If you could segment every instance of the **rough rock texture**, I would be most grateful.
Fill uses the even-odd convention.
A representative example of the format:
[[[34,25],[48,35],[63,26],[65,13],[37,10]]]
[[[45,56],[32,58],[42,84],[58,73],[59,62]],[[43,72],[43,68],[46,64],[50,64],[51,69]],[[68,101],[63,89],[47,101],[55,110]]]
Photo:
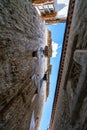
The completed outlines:
[[[44,35],[45,29],[35,9],[28,0],[0,0],[0,129],[3,130],[29,130],[29,126],[32,112],[33,103],[31,103],[33,97],[36,92],[36,88],[33,81],[31,79],[32,75],[34,74],[36,70],[35,66],[37,62],[37,59],[33,58],[32,57],[32,52],[36,50],[42,45],[40,44],[44,44]]]
[[[87,130],[87,0],[76,0],[75,3],[75,5],[73,17],[70,31],[68,45],[65,60],[64,64],[64,68],[60,88],[57,105],[55,117],[54,121],[53,130]],[[65,79],[65,83],[64,81]]]

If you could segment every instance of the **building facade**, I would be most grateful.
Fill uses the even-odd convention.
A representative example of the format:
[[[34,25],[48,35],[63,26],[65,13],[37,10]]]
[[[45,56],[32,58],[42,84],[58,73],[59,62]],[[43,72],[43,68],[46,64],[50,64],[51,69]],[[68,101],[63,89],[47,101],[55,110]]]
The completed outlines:
[[[37,12],[31,2],[30,2],[26,0],[18,0],[16,1],[12,0],[10,1],[6,0],[4,1],[0,0],[0,130],[27,130],[36,129],[34,128],[38,126],[40,120],[41,112],[43,105],[45,99],[46,101],[46,88],[47,86],[40,89],[40,81],[48,67],[48,65],[44,72],[44,61],[45,57],[41,50],[39,49],[44,48],[45,48],[45,41],[49,42],[48,41],[45,35],[46,30],[44,24],[40,18],[39,17]],[[50,34],[50,38],[51,40],[51,36]],[[48,87],[47,90],[48,92]]]
[[[55,24],[59,22],[65,22],[66,21],[66,17],[59,18],[58,15],[58,10],[55,9],[55,5],[54,0],[48,0],[50,1],[44,0],[40,0],[42,1],[36,0],[31,1],[33,2],[33,4],[35,7],[39,15],[43,20],[45,24]]]

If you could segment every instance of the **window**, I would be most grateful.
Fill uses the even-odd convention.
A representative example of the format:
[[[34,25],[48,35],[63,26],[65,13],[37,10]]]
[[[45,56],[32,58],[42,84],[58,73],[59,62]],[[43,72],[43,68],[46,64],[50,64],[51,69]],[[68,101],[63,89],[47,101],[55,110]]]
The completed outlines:
[[[41,10],[43,10],[43,6],[39,6],[37,7]]]
[[[54,7],[52,3],[51,5],[50,3],[49,8],[54,9]]]

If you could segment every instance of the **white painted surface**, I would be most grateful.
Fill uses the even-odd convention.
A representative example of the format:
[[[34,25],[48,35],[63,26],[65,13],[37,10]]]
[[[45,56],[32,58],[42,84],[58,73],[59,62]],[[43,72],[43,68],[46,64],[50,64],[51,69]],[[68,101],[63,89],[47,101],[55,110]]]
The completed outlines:
[[[68,11],[69,3],[70,0],[55,0],[55,8],[58,12],[58,16],[56,17],[61,18],[66,18],[67,16]]]
[[[28,130],[35,130],[35,120],[34,115],[34,111],[33,111],[31,120],[30,125],[30,129]]]

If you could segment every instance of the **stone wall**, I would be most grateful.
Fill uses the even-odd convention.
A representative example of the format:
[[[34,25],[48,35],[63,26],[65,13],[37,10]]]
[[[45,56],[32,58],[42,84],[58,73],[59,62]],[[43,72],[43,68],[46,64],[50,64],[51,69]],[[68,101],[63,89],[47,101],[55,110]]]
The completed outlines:
[[[64,65],[62,77],[58,99],[55,117],[54,119],[53,130],[86,130],[87,128],[87,1],[85,0],[77,0],[76,2],[75,0],[75,5],[73,17],[71,26],[70,31],[67,49],[65,58],[64,63]]]
[[[35,9],[28,0],[0,0],[0,129],[3,130],[29,130],[29,126],[32,113],[33,107],[34,104],[30,103],[35,93],[37,88],[35,87],[34,83],[31,79],[32,75],[36,72],[36,67],[37,59],[33,58],[32,57],[32,52],[38,49],[41,44],[44,44],[45,34],[44,36],[45,28],[37,13]]]

